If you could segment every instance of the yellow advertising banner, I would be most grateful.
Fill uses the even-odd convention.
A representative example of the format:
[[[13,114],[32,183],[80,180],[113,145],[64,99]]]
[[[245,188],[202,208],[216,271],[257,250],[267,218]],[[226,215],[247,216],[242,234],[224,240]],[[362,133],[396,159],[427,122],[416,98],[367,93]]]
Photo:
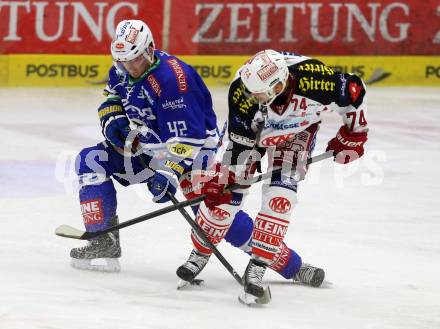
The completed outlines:
[[[9,56],[1,56],[0,54],[0,87],[3,86],[8,86],[8,81],[9,81],[8,77],[9,67],[8,60],[9,62]]]
[[[108,71],[112,64],[111,57],[106,55],[1,55],[0,60],[0,87],[91,87],[105,84]],[[318,56],[327,65],[340,72],[351,72],[360,76],[367,84],[381,86],[440,86],[440,56]],[[194,66],[207,84],[211,87],[228,85],[233,78],[237,69],[250,57],[246,56],[214,56],[192,55],[180,57],[185,61]]]
[[[318,56],[317,58],[338,72],[347,72],[354,73],[361,77],[367,84],[381,86],[440,86],[440,56]],[[222,85],[228,85],[233,78],[237,69],[250,57],[247,56],[182,56],[182,58],[195,67],[200,74],[209,86]]]
[[[111,56],[95,55],[44,55],[46,54],[30,55],[10,55],[0,56],[0,65],[6,65],[6,69],[0,66],[0,72],[6,71],[6,82],[0,77],[0,84],[12,87],[82,87],[93,86],[97,84],[104,84],[107,80],[108,69],[112,66]]]

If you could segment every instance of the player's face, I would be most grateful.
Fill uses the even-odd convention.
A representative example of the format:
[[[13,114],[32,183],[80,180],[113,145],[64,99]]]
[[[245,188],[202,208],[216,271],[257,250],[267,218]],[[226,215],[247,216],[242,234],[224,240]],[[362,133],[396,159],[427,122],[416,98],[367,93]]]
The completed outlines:
[[[142,55],[141,55],[130,61],[124,62],[122,62],[122,63],[124,67],[132,78],[139,78],[148,68],[148,62],[146,58]]]
[[[259,104],[265,104],[271,100],[271,97],[272,99],[274,95],[278,95],[282,93],[284,88],[283,84],[280,82],[278,82],[273,88],[271,92],[251,93],[252,97],[254,97]]]

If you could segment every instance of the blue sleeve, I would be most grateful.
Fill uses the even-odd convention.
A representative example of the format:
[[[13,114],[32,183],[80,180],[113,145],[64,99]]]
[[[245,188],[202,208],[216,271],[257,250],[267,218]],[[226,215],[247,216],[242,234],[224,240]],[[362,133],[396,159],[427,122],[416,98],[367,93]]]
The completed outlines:
[[[109,71],[109,79],[107,85],[104,90],[104,94],[107,98],[107,100],[111,101],[120,100],[119,91],[120,86],[122,81],[124,77],[120,74],[114,66],[112,66],[112,67]]]
[[[109,117],[119,115],[126,115],[118,92],[119,80],[120,79],[114,66],[109,70],[109,80],[107,85],[104,91],[104,96],[106,96],[106,100],[98,107],[98,116],[100,120],[102,125]]]

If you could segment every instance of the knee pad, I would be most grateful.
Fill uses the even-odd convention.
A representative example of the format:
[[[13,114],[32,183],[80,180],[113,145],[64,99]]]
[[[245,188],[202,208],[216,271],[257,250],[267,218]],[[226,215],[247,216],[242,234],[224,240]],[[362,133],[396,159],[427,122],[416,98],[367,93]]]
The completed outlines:
[[[217,206],[213,209],[208,209],[203,202],[200,205],[196,218],[197,223],[212,244],[217,245],[225,236],[228,231],[232,221],[236,213],[239,209],[239,207],[229,204],[225,204]],[[204,254],[210,254],[213,252],[196,233],[192,230],[191,238],[195,248],[200,252]]]
[[[250,216],[246,213],[240,209],[236,214],[230,227],[225,237],[225,240],[235,247],[242,249],[246,252],[250,251],[248,247],[245,251],[243,248],[247,247],[252,235],[253,227],[253,221]]]
[[[76,159],[75,166],[76,172],[79,178],[79,182],[80,186],[92,185],[96,185],[102,183],[107,180],[110,175],[106,169],[108,165],[108,154],[104,145],[101,143],[95,146],[83,149],[78,155]]]

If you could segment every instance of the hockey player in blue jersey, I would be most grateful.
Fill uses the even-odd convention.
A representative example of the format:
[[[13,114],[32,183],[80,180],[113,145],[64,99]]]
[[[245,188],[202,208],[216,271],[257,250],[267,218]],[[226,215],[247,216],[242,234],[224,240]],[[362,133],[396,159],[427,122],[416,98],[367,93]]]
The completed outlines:
[[[160,203],[170,201],[165,192],[175,193],[178,184],[186,198],[194,197],[196,187],[192,186],[191,173],[196,169],[206,169],[208,159],[215,153],[219,138],[210,94],[202,80],[193,68],[176,57],[155,49],[153,37],[148,27],[143,21],[127,20],[119,23],[111,44],[111,51],[114,63],[109,73],[109,81],[105,91],[106,99],[97,110],[105,141],[94,146],[83,149],[77,159],[76,168],[80,184],[79,196],[84,223],[87,231],[102,230],[117,224],[117,202],[114,180],[125,186],[144,182],[153,196],[153,201]],[[118,259],[121,255],[119,233],[115,231],[87,242],[87,246],[71,249],[72,266],[83,269],[114,271],[120,270]],[[245,212],[240,211],[236,215],[225,237],[226,241],[248,252],[254,222]],[[293,279],[300,269],[301,258],[283,243],[284,254],[273,268],[287,279]],[[133,140],[133,135],[145,152],[143,162],[149,162],[154,171],[146,171],[138,156],[132,156],[130,148],[125,147],[127,140]],[[105,259],[105,265],[94,264],[95,259]],[[154,154],[154,161],[150,161],[150,154]]]
[[[191,169],[197,155],[211,151],[215,152],[218,140],[216,117],[212,107],[211,95],[200,77],[193,68],[175,57],[156,49],[151,31],[144,22],[137,20],[127,20],[119,23],[111,44],[111,51],[114,63],[109,72],[109,81],[105,91],[106,99],[97,110],[105,141],[95,146],[83,149],[78,156],[76,167],[80,185],[79,195],[83,219],[87,232],[105,229],[117,223],[117,209],[116,191],[113,184],[114,180],[125,186],[144,182],[153,196],[153,201],[160,203],[170,201],[165,192],[175,193],[178,179]],[[85,247],[71,249],[72,265],[77,268],[116,271],[120,269],[118,259],[121,255],[118,232],[113,232],[88,242]],[[155,172],[146,171],[140,159],[133,156],[125,145],[135,128],[138,132],[135,139],[146,153],[154,154]],[[91,260],[104,257],[106,265],[94,265]],[[144,156],[144,162],[150,163],[150,156]]]

